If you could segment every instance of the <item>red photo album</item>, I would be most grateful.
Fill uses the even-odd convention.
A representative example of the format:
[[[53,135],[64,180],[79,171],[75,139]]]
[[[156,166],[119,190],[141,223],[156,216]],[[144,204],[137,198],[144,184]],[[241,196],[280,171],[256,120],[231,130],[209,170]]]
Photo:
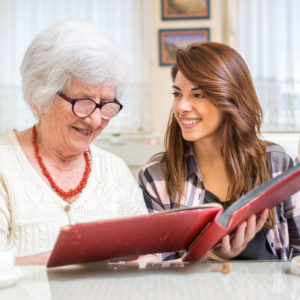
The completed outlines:
[[[213,248],[220,240],[225,235],[232,232],[243,221],[247,219],[253,214],[258,214],[265,208],[272,208],[300,190],[300,163],[280,175],[266,182],[247,193],[224,210],[221,205],[207,204],[201,206],[169,210],[146,215],[70,225],[62,228],[48,262],[47,267],[53,267],[99,261],[117,259],[154,253],[185,251],[183,261],[201,260],[209,250]]]

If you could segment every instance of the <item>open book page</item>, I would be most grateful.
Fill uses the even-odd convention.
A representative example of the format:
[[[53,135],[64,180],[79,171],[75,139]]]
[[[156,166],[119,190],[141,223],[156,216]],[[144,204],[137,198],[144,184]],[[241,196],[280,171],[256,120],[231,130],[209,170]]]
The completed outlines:
[[[278,176],[269,180],[266,182],[260,185],[243,196],[227,208],[223,212],[218,219],[218,223],[223,226],[227,227],[231,217],[236,212],[246,206],[252,202],[257,202],[257,205],[252,204],[252,209],[247,212],[251,212],[251,214],[258,213],[265,208],[271,208],[275,206],[282,201],[286,199],[295,193],[300,189],[300,163],[284,172]]]

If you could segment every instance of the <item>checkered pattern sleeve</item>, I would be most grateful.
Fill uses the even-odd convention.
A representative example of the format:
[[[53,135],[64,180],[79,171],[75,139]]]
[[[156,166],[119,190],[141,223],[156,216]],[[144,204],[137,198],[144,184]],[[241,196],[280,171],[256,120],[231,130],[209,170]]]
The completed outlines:
[[[300,255],[300,191],[291,197],[280,203],[276,208],[276,213],[275,228],[269,231],[267,236],[269,243],[274,249],[278,258],[282,260],[287,260],[296,255]],[[270,145],[268,148],[268,153],[271,164],[272,177],[275,177],[279,175],[284,171],[295,165],[300,163],[298,158],[285,152],[285,151],[281,146],[275,145]]]
[[[165,158],[163,154],[159,154],[153,158],[147,163],[143,166],[139,173],[138,180],[141,188],[143,192],[144,198],[149,212],[159,211],[169,209],[171,208],[171,203],[166,190],[165,174],[166,166]]]

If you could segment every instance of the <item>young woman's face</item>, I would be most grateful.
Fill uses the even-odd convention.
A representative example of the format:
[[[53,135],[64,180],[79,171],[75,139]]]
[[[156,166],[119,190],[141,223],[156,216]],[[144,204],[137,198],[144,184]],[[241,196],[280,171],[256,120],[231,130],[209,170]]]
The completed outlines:
[[[184,77],[182,73],[179,70],[174,81],[173,90],[174,97],[173,110],[176,119],[181,129],[183,138],[188,141],[195,142],[210,137],[215,138],[219,138],[219,129],[220,129],[224,119],[224,113],[218,108],[212,104],[212,102],[205,97],[200,89]]]

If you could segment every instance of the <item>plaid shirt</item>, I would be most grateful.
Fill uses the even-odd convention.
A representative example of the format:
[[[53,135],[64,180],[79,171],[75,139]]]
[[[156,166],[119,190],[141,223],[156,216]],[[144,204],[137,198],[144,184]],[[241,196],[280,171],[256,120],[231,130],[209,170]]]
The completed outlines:
[[[180,207],[191,207],[198,206],[207,202],[220,202],[217,197],[205,189],[200,171],[197,166],[196,160],[193,151],[191,150],[184,155],[187,166],[187,175],[185,183],[186,195],[180,199],[179,205],[177,205],[167,196],[165,179],[166,161],[164,154],[161,154],[153,158],[143,166],[139,174],[139,184],[143,191],[145,201],[149,212],[165,210]],[[275,228],[270,230],[263,228],[268,243],[275,259],[288,260],[292,257],[300,254],[300,191],[291,197],[285,200],[276,206]],[[298,163],[299,159],[295,157],[293,158],[285,152],[280,145],[270,144],[267,149],[268,156],[271,163],[271,176],[276,177],[284,171]]]

